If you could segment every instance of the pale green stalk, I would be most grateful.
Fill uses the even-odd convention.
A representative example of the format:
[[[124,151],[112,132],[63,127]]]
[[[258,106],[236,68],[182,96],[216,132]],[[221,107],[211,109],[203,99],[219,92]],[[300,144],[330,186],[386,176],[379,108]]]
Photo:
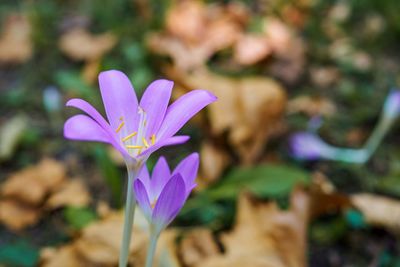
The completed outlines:
[[[154,256],[159,235],[160,234],[156,233],[152,230],[150,234],[150,241],[147,253],[146,262],[146,263],[145,267],[152,267],[154,258]]]
[[[128,262],[129,252],[130,243],[132,235],[132,228],[134,220],[134,216],[136,203],[136,199],[135,194],[133,188],[133,184],[135,179],[138,174],[138,170],[141,168],[128,168],[128,177],[127,190],[125,210],[123,231],[122,242],[120,253],[119,263],[119,267],[126,267]]]

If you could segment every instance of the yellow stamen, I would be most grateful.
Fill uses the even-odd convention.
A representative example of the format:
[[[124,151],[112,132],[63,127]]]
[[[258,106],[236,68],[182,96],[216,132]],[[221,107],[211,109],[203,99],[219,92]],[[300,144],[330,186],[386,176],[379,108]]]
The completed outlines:
[[[123,117],[122,116],[118,119],[121,121],[123,121]]]
[[[127,145],[126,148],[137,149],[142,149],[143,147],[144,146],[132,145]]]
[[[154,133],[151,137],[151,142],[153,146],[155,144],[155,140],[156,138]]]
[[[154,209],[157,201],[156,199],[155,201],[151,203],[151,208]]]
[[[117,132],[115,133],[118,133],[124,125],[125,123],[126,122],[122,121],[115,131]]]
[[[145,146],[147,149],[149,146],[149,145],[146,139],[144,138],[142,139]]]
[[[123,138],[122,139],[123,143],[124,142],[128,140],[134,136],[137,135],[137,132],[134,132],[132,133],[127,136]]]

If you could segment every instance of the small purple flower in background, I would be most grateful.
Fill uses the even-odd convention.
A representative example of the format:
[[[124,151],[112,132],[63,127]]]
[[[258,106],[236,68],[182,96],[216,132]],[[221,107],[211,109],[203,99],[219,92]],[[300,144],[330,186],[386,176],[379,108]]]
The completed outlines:
[[[384,109],[384,116],[391,117],[397,117],[400,113],[400,91],[398,90],[392,90],[387,97],[385,101],[383,109]]]
[[[321,158],[326,158],[330,156],[331,151],[331,147],[327,144],[317,135],[313,133],[307,132],[300,132],[293,134],[290,138],[290,143],[291,153],[294,158],[302,160],[315,160]]]
[[[320,124],[317,123],[318,127],[309,127],[310,132],[301,132],[293,134],[290,138],[289,143],[291,149],[291,153],[294,158],[302,160],[310,160],[325,159],[353,163],[364,163],[368,161],[377,148],[392,125],[400,114],[400,90],[392,90],[386,98],[380,118],[372,133],[362,148],[356,149],[331,146],[322,140],[314,131],[319,128]],[[312,125],[316,122],[311,121],[308,125]]]
[[[153,170],[151,179],[146,167],[143,168],[134,184],[134,190],[136,194],[138,204],[152,227],[155,235],[157,235],[176,217],[190,193],[196,185],[195,182],[199,165],[199,154],[193,153],[181,161],[177,167],[171,173],[171,171],[164,157],[160,157]]]
[[[173,81],[163,80],[157,80],[151,83],[144,93],[139,104],[132,85],[126,75],[119,71],[111,70],[100,73],[99,78],[100,89],[108,121],[108,123],[97,110],[87,102],[81,99],[70,99],[66,105],[77,108],[83,111],[88,115],[76,115],[72,117],[65,123],[64,130],[65,137],[70,139],[110,143],[123,155],[128,165],[141,165],[149,157],[151,153],[163,146],[175,145],[186,142],[189,138],[188,136],[174,136],[186,122],[203,108],[216,100],[215,96],[206,90],[194,90],[184,95],[168,107],[173,85]]]

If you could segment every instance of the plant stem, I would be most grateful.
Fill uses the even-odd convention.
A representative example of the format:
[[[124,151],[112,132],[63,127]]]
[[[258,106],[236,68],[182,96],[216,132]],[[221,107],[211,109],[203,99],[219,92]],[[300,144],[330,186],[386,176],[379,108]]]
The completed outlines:
[[[136,169],[132,169],[128,168],[128,176],[127,191],[126,200],[125,213],[123,230],[122,243],[120,253],[119,263],[119,267],[126,267],[128,262],[129,251],[130,243],[132,235],[132,227],[134,220],[134,215],[136,203],[136,199],[135,194],[133,188],[133,184],[138,172]]]
[[[154,231],[151,231],[150,237],[150,241],[147,253],[146,262],[146,267],[152,267],[153,263],[156,246],[159,235],[160,234],[155,234]]]

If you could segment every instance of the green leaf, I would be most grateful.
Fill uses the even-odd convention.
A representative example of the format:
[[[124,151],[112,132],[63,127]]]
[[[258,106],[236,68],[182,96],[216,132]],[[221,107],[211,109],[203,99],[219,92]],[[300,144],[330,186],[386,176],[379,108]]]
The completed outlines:
[[[14,266],[27,267],[36,266],[39,258],[39,252],[37,248],[25,241],[20,241],[1,247],[0,248],[0,265],[4,264],[7,266]]]
[[[205,192],[208,196],[215,200],[222,199],[234,199],[242,190],[247,190],[260,197],[279,197],[288,195],[296,184],[308,184],[310,180],[309,174],[300,169],[294,167],[283,165],[259,165],[259,166],[248,168],[235,168],[218,184]]]
[[[64,215],[69,225],[74,228],[78,230],[83,228],[91,222],[97,219],[97,216],[95,212],[88,208],[76,207],[69,206],[71,207],[67,207],[64,211]]]

